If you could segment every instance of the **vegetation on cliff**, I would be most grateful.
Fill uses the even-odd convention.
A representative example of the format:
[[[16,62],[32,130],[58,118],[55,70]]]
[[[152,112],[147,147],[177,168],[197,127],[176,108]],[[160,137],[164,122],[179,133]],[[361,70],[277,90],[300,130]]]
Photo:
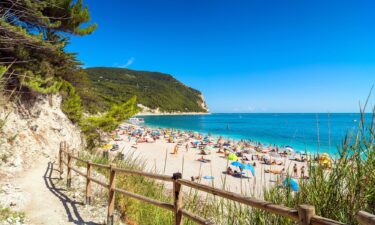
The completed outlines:
[[[137,103],[141,104],[153,110],[158,109],[162,112],[207,112],[207,108],[203,107],[205,103],[199,91],[185,85],[168,74],[156,72],[139,71],[121,68],[99,67],[85,69],[91,82],[90,92],[96,97],[83,99],[88,111],[93,112],[107,110],[111,105],[120,103],[129,100],[133,95],[137,96]]]

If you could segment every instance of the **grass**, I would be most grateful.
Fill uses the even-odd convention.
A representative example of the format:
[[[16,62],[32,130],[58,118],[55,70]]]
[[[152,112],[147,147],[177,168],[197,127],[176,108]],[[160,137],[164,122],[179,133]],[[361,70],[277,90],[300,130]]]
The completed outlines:
[[[345,223],[356,224],[355,214],[360,210],[364,210],[375,215],[375,151],[374,147],[375,139],[375,111],[373,111],[370,121],[365,121],[364,112],[356,133],[348,134],[343,140],[342,145],[338,148],[339,156],[332,162],[332,167],[329,171],[314,161],[308,162],[310,180],[300,180],[300,191],[296,193],[287,188],[281,188],[275,187],[265,191],[263,199],[273,203],[285,205],[292,208],[296,208],[301,204],[309,204],[314,206],[318,215]],[[200,193],[192,189],[184,189],[184,208],[205,218],[211,218],[215,224],[296,224],[294,222],[279,216],[259,210],[225,199]],[[164,209],[116,194],[116,207],[122,214],[122,219],[130,224],[171,224],[173,219],[172,213]],[[116,186],[122,189],[165,202],[172,202],[171,193],[162,184],[140,176],[119,175]],[[123,161],[115,160],[116,166],[134,170],[145,170],[145,161],[133,154],[128,154]],[[108,160],[98,156],[89,156],[94,162],[108,164]],[[195,224],[184,218],[184,225]],[[107,176],[106,172],[100,171]]]
[[[6,207],[1,207],[0,205],[0,222],[3,222],[7,221],[9,222],[16,223],[16,219],[18,218],[18,221],[21,223],[23,223],[25,219],[25,214],[22,212],[18,212],[10,210],[10,208]]]

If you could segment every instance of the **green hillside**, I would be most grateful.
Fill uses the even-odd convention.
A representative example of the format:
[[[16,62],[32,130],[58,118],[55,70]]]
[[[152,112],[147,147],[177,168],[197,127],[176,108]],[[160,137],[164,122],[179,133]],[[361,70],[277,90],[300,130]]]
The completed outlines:
[[[91,85],[91,98],[83,98],[84,104],[89,112],[93,112],[102,111],[109,108],[113,104],[124,102],[133,96],[137,96],[137,103],[145,106],[151,109],[158,109],[162,112],[204,112],[208,111],[202,105],[203,101],[199,91],[189,87],[174,78],[170,75],[157,72],[153,72],[139,71],[120,68],[100,67],[86,69]]]

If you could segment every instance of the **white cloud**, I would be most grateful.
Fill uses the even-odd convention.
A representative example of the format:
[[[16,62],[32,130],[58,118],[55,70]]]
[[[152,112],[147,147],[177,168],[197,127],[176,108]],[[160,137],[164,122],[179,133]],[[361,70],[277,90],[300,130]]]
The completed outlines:
[[[134,63],[135,60],[134,57],[132,57],[129,59],[128,60],[125,64],[121,65],[120,65],[117,67],[123,68],[127,68]]]

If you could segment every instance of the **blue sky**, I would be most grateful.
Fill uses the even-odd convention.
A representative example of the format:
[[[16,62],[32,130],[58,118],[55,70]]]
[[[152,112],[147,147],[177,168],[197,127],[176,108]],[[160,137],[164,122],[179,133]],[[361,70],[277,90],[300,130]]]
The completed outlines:
[[[313,1],[289,0],[226,0],[114,0],[105,2],[97,0],[84,0],[90,9],[92,20],[98,24],[98,29],[91,35],[83,37],[73,37],[67,50],[76,52],[86,67],[101,66],[126,67],[132,69],[164,72],[171,74],[178,79],[188,85],[202,91],[212,112],[358,112],[358,103],[365,100],[375,80],[375,1],[317,0]],[[371,103],[375,103],[373,93]]]

